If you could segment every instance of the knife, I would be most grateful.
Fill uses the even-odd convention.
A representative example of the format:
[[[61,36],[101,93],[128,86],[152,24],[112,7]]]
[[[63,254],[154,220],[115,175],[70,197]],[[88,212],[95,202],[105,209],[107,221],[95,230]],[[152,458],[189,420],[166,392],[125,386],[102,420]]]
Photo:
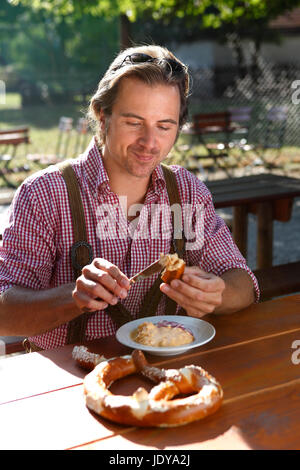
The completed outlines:
[[[161,272],[164,269],[166,265],[166,256],[162,256],[159,260],[156,261],[140,272],[136,274],[136,275],[129,279],[130,284],[133,284],[138,281],[145,279],[153,275],[153,274]]]

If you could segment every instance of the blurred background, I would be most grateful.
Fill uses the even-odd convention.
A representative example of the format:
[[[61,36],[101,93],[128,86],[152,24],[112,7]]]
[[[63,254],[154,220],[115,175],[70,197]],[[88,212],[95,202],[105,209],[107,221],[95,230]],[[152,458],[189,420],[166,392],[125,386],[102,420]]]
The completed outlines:
[[[300,109],[297,91],[300,86],[299,48],[300,44],[300,1],[256,0],[240,1],[150,0],[139,2],[135,0],[2,0],[0,4],[0,79],[5,91],[0,97],[0,130],[18,126],[28,126],[30,130],[30,143],[25,150],[17,148],[21,158],[28,154],[33,157],[25,162],[32,166],[44,154],[44,164],[51,162],[51,156],[74,157],[86,144],[88,136],[79,143],[78,120],[84,117],[88,101],[102,75],[116,53],[122,48],[134,44],[154,43],[167,46],[189,66],[192,77],[192,93],[190,99],[190,114],[229,110],[230,107],[251,107],[251,114],[247,137],[248,150],[263,148],[266,155],[262,163],[274,160],[287,170],[300,170],[298,121]],[[285,116],[269,130],[268,112],[278,106]],[[69,128],[69,140],[63,147],[61,130]],[[17,183],[25,176],[19,171],[15,176]],[[71,119],[63,124],[59,121],[63,116]],[[261,154],[252,156],[259,164]]]

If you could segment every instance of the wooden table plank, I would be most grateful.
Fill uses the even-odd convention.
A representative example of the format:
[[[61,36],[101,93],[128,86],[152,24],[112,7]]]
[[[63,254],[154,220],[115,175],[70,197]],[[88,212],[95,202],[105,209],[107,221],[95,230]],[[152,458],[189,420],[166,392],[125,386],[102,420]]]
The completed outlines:
[[[203,318],[213,324],[216,330],[216,336],[211,342],[201,348],[208,349],[229,344],[236,343],[274,334],[284,331],[290,331],[299,328],[300,300],[300,293],[295,295],[279,298],[257,304],[254,304],[247,308],[238,312],[228,315],[208,315]]]
[[[24,398],[81,383],[86,372],[76,366],[72,358],[73,344],[63,348],[9,358],[0,361],[0,375],[1,379],[0,396],[0,403]],[[216,336],[211,342],[196,349],[190,354],[176,356],[176,361],[180,361],[183,356],[187,360],[191,360],[199,353],[245,342],[287,331],[299,330],[300,294],[274,300],[255,305],[231,315],[209,315],[203,318],[216,326]],[[103,354],[107,358],[130,353],[131,349],[119,344],[113,336],[89,343],[91,351]],[[162,364],[166,367],[175,359],[171,357],[167,358],[147,355],[149,362]]]
[[[212,194],[215,207],[219,208],[243,204],[274,200],[290,197],[296,197],[300,195],[300,179],[270,174],[260,174],[237,178],[228,178],[224,180],[207,181],[206,184]]]
[[[0,404],[6,402],[20,399],[75,385],[81,384],[86,371],[77,366],[72,357],[73,345],[69,345],[62,348],[40,352],[11,357],[0,361],[0,375],[1,379],[0,396]],[[130,350],[124,346],[119,344],[115,338],[108,337],[101,340],[101,350],[105,353],[106,357],[112,357],[115,355],[127,354]]]
[[[93,414],[86,409],[82,393],[82,386],[78,385],[0,405],[0,421],[5,432],[0,441],[1,448],[48,448],[68,448],[81,445],[88,442],[101,440],[122,433],[126,439],[131,427],[116,425]],[[285,334],[283,333],[264,340],[256,340],[236,346],[228,345],[222,349],[209,351],[180,360],[173,358],[167,361],[167,369],[171,366],[177,367],[192,363],[199,364],[206,369],[220,381],[224,391],[226,413],[222,412],[230,426],[237,424],[235,420],[231,421],[226,418],[228,412],[231,417],[231,407],[235,400],[243,402],[242,406],[238,407],[238,415],[248,408],[240,397],[260,394],[262,390],[284,386],[284,383],[299,380],[299,372],[297,366],[292,364],[291,357],[292,351],[291,346],[293,341],[299,337],[299,332]],[[115,383],[111,390],[118,394],[131,394],[137,387],[142,385],[148,389],[152,386],[144,379],[131,376]],[[191,444],[194,442],[192,436],[196,428],[204,435],[202,421],[184,426],[184,432],[176,431],[180,437],[187,435]],[[169,430],[162,434],[157,434],[166,447],[172,445],[172,440],[168,441]],[[23,423],[35,423],[30,428],[30,432],[24,436]],[[148,435],[149,431],[139,429],[137,435]],[[217,430],[222,422],[212,416],[212,422],[216,421]]]
[[[1,360],[0,363],[0,375],[1,379],[0,396],[0,403],[16,400],[38,394],[45,393],[49,391],[82,383],[84,375],[84,371],[78,368],[65,354],[61,356],[59,354],[59,349],[53,351],[43,352],[42,354],[36,353],[23,355]]]
[[[194,422],[181,428],[173,428],[163,429],[153,428],[141,430],[136,428],[122,434],[114,436],[108,439],[95,441],[76,447],[85,450],[137,450],[155,449],[164,450],[228,450],[256,449],[261,450],[300,450],[300,378],[295,381],[252,394],[239,397],[235,400],[225,402],[216,414],[210,416],[201,421]]]
[[[176,369],[192,364],[202,367],[217,379],[222,386],[225,400],[231,399],[237,396],[256,391],[294,380],[299,377],[299,369],[291,360],[293,350],[292,343],[300,338],[300,329],[295,332],[286,334],[282,333],[271,337],[253,341],[234,346],[226,346],[213,350],[186,354],[183,358],[173,358],[159,362],[159,367],[170,369]],[[112,389],[112,393],[128,395],[133,393],[137,387],[136,376],[132,375],[115,383]],[[138,386],[143,386],[149,391],[154,384],[147,381],[144,385],[141,381]],[[268,373],[266,373],[266,363],[268,368]]]
[[[126,431],[126,426],[120,426],[109,422],[99,423],[98,418],[86,408],[83,397],[82,386],[80,385],[21,400],[0,405],[0,420],[1,424],[0,439],[0,449],[13,450],[22,450],[65,449],[82,443],[82,438],[90,440],[103,438]]]

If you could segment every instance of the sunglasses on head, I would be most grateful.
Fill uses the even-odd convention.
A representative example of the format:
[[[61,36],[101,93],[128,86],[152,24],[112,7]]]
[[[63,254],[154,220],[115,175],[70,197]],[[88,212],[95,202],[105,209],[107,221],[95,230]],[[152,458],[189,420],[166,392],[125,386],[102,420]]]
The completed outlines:
[[[161,62],[165,62],[170,66],[172,73],[177,74],[186,73],[186,69],[182,64],[177,61],[173,59],[167,58],[156,58],[144,53],[133,53],[133,54],[126,56],[120,66],[115,69],[117,70],[122,67],[129,64],[135,64],[149,62],[155,62],[159,63]]]

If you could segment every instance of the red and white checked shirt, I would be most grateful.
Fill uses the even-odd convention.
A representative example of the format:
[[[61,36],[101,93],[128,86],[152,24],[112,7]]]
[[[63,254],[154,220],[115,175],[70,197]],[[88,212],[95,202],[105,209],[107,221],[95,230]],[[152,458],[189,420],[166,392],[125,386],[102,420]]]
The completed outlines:
[[[17,191],[11,206],[9,222],[3,233],[3,245],[0,250],[0,293],[15,285],[37,290],[52,288],[73,281],[73,272],[70,257],[70,249],[74,241],[71,216],[65,182],[57,167],[52,166],[27,178]],[[172,239],[171,220],[168,196],[161,166],[154,170],[146,198],[138,219],[129,222],[125,213],[120,207],[120,201],[117,195],[110,190],[108,176],[102,162],[101,155],[93,138],[87,151],[74,161],[72,165],[78,178],[85,214],[88,240],[93,249],[94,256],[106,259],[117,266],[129,278],[160,257],[160,253],[169,253]],[[187,242],[185,260],[188,266],[199,266],[206,271],[219,275],[232,268],[240,268],[246,270],[252,278],[258,300],[259,290],[257,281],[233,241],[229,230],[224,222],[215,212],[210,192],[202,182],[182,167],[172,166],[178,183],[182,207],[187,208],[186,215],[194,208],[193,217],[182,215],[185,225],[191,228],[192,232],[185,233],[186,238],[191,241],[190,246]],[[86,334],[88,340],[110,335],[115,333],[116,327],[104,310],[98,312],[89,319]],[[134,317],[139,313],[142,299],[153,283],[157,275],[137,283],[132,286],[126,299],[121,301]],[[59,327],[41,335],[28,338],[43,349],[59,347],[66,343],[67,323]],[[156,313],[163,314],[165,305],[164,295]],[[149,312],[149,316],[156,312]]]

